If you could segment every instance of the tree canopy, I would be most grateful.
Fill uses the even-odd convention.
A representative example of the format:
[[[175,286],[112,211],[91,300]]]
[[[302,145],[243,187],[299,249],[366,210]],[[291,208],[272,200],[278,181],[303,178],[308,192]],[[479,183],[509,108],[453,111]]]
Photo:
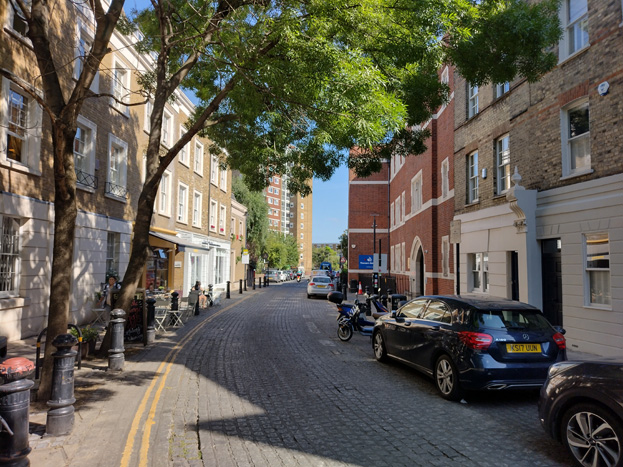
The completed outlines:
[[[157,15],[151,8],[133,15],[134,23],[145,34],[139,49],[160,54],[169,76],[179,76],[181,87],[192,89],[200,101],[194,118],[202,133],[227,152],[227,164],[247,175],[247,183],[254,189],[265,187],[269,175],[290,172],[290,190],[308,193],[306,182],[314,176],[326,181],[340,164],[346,163],[361,176],[378,170],[382,159],[394,153],[415,154],[423,152],[427,134],[415,126],[427,121],[447,96],[448,87],[438,80],[438,69],[445,63],[455,64],[466,78],[477,84],[512,80],[518,73],[533,81],[555,64],[555,56],[546,50],[560,37],[556,0],[545,0],[535,5],[521,0],[361,0],[355,3],[343,0],[237,0],[206,2],[202,0],[153,0]],[[157,73],[145,75],[141,81],[155,89]],[[348,149],[360,148],[358,157],[349,158]]]
[[[267,236],[266,245],[266,251],[268,258],[268,266],[272,269],[295,269],[298,265],[298,251],[296,241],[292,235],[284,235],[278,232],[270,231]]]
[[[252,192],[247,186],[242,177],[232,177],[232,191],[237,201],[241,203],[247,207],[247,240],[246,245],[249,250],[250,258],[255,265],[265,249],[269,223],[266,215],[268,207],[265,197],[261,192]]]

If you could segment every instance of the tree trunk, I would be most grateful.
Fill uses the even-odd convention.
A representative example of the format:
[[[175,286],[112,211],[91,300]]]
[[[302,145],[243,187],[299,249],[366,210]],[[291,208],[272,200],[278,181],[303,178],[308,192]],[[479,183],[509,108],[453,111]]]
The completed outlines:
[[[45,341],[44,363],[37,395],[38,401],[47,401],[51,393],[53,362],[52,353],[57,350],[51,344],[55,337],[68,332],[68,327],[71,285],[73,280],[73,258],[75,229],[77,216],[76,193],[76,177],[74,169],[73,140],[76,133],[58,122],[53,128],[55,168],[54,235],[47,331]]]
[[[143,273],[145,265],[150,253],[149,238],[149,234],[155,197],[155,190],[152,183],[146,184],[139,198],[139,200],[131,245],[131,252],[128,266],[122,280],[122,286],[117,300],[114,307],[122,309],[127,313]],[[98,357],[103,358],[107,356],[111,343],[109,325],[97,355]]]

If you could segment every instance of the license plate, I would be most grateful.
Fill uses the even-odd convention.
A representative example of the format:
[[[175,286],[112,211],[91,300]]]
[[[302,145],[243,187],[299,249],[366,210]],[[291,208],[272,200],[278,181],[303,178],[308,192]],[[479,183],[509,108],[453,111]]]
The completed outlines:
[[[323,285],[318,285],[315,287],[320,288],[324,288],[327,286]]]
[[[541,353],[541,344],[537,343],[520,343],[512,344],[506,343],[507,353]]]

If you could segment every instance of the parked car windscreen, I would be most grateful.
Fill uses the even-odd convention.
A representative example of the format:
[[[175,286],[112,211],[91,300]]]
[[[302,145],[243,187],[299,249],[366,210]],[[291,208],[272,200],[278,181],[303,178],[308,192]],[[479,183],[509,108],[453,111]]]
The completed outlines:
[[[538,310],[477,310],[472,315],[472,323],[475,328],[480,329],[495,329],[518,330],[542,330],[551,329],[550,324]]]

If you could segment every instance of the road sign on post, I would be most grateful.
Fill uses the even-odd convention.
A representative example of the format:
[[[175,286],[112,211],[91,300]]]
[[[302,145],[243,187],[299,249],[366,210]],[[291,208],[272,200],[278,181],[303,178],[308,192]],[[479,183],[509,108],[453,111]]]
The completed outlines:
[[[387,274],[387,254],[383,254],[379,255],[380,254],[376,253],[372,256],[374,256],[373,261],[373,271],[375,272],[379,272],[383,274]]]

